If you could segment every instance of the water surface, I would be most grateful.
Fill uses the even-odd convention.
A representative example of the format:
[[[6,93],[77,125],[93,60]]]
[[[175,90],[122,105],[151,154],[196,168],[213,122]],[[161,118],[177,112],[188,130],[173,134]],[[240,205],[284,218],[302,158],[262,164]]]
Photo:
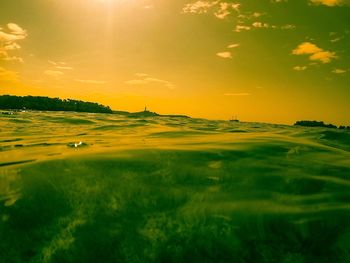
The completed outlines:
[[[142,119],[106,114],[51,112],[22,112],[14,115],[0,115],[0,262],[294,262],[350,262],[350,132],[336,129],[295,127],[254,123],[236,123],[198,119],[159,117]]]

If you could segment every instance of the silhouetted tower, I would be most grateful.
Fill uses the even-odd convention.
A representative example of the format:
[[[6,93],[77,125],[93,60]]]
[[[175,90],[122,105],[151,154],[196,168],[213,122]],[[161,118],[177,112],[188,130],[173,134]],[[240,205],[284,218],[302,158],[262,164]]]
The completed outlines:
[[[145,106],[144,112],[147,112],[147,106]]]

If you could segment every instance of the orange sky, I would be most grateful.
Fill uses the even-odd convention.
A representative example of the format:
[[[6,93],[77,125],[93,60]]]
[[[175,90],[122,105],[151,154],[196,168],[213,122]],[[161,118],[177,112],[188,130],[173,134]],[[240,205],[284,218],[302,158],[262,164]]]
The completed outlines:
[[[290,124],[300,119],[311,119],[350,125],[350,85],[350,21],[348,17],[350,8],[346,1],[336,0],[300,0],[296,1],[276,0],[248,1],[124,0],[32,0],[13,0],[1,3],[0,16],[0,94],[33,95],[89,100],[109,105],[115,110],[140,111],[147,105],[149,109],[161,113],[174,113],[216,119],[228,119],[235,115],[243,121],[252,121]]]

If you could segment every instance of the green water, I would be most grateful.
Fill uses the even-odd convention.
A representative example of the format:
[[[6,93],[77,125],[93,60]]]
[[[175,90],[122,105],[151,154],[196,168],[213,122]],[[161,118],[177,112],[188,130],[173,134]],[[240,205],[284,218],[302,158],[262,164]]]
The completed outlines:
[[[0,115],[0,262],[231,262],[350,262],[350,132],[320,128],[289,127],[289,126],[176,118],[160,118],[138,119],[105,114],[24,112],[13,115]]]

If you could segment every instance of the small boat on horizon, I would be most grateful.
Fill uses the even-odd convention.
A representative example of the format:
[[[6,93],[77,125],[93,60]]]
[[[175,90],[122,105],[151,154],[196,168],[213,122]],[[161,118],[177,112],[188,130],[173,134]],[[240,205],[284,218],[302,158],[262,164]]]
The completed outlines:
[[[234,116],[228,121],[233,122],[238,122],[236,123],[240,122],[238,118],[236,117],[238,116]]]

